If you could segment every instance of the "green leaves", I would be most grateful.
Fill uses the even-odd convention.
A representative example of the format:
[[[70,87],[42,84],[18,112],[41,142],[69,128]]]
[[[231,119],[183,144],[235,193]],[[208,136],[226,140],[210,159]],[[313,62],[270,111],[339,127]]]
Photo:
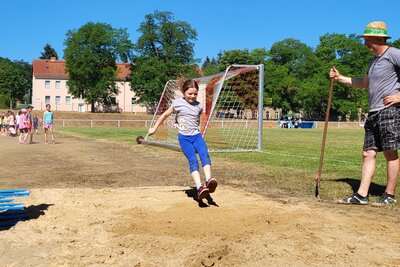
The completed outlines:
[[[194,65],[194,42],[197,37],[197,32],[187,22],[179,21],[174,21],[172,13],[156,11],[152,14],[145,15],[145,20],[140,26],[138,30],[142,35],[138,39],[134,47],[137,54],[134,58],[131,75],[131,83],[132,89],[140,98],[140,102],[145,104],[151,108],[156,106],[160,97],[165,84],[169,80],[176,79],[182,75],[188,78],[199,76]]]
[[[25,95],[29,95],[30,89],[31,87],[32,71],[31,67],[28,63],[16,61],[13,62],[7,59],[0,58],[0,95],[3,95],[2,100],[6,102],[2,104],[5,104],[11,108],[13,104],[17,100],[22,100]]]
[[[129,41],[126,29],[114,29],[109,24],[99,23],[88,23],[76,31],[68,31],[65,43],[64,57],[66,62],[66,68],[69,74],[69,79],[68,83],[69,89],[69,93],[76,97],[84,97],[87,102],[93,105],[96,103],[107,103],[112,95],[119,93],[115,83],[117,74],[117,70],[116,61],[120,60],[127,61],[132,57],[132,52],[133,44]]]
[[[149,14],[145,16],[145,21],[140,26],[138,30],[142,34],[135,45],[135,50],[139,53],[138,57],[155,57],[162,60],[171,60],[175,59],[182,64],[188,64],[193,62],[194,51],[193,49],[195,40],[197,40],[197,32],[187,22],[181,21],[174,21],[172,13],[155,11],[153,14]]]
[[[58,55],[54,48],[49,44],[46,44],[44,48],[44,52],[42,52],[40,57],[38,58],[43,59],[49,59],[53,57],[55,57],[55,59],[58,59]]]

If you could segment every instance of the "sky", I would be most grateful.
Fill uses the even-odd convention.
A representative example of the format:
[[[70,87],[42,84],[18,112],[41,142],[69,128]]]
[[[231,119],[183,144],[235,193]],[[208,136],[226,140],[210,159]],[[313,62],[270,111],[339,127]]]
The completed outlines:
[[[351,34],[362,34],[366,25],[372,21],[385,21],[388,26],[388,34],[395,40],[400,39],[400,0],[373,1],[369,0],[338,0],[332,1],[310,0],[251,0],[204,0],[200,1],[184,0],[0,0],[0,57],[29,62],[40,57],[44,47],[48,43],[55,49],[61,59],[63,58],[64,42],[68,30],[77,30],[88,22],[108,23],[114,28],[125,28],[134,44],[140,36],[138,29],[146,14],[152,14],[155,10],[173,12],[174,20],[188,22],[198,33],[194,48],[195,56],[203,62],[206,57],[216,57],[219,52],[234,49],[247,49],[264,48],[269,50],[273,44],[288,38],[294,38],[313,48],[318,45],[320,37],[328,33]]]

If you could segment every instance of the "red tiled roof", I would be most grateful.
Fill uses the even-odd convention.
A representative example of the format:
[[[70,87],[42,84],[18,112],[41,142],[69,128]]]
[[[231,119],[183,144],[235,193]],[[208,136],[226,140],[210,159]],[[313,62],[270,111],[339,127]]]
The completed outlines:
[[[42,79],[68,79],[68,75],[65,70],[64,63],[66,63],[62,60],[50,60],[41,59],[37,60],[33,60],[32,62],[33,70],[33,75],[35,78]]]
[[[38,79],[61,79],[68,80],[68,74],[65,69],[65,61],[63,60],[41,59],[32,61],[33,71],[33,76]],[[130,63],[117,63],[118,72],[117,77],[118,79],[123,80],[129,77],[130,73]]]

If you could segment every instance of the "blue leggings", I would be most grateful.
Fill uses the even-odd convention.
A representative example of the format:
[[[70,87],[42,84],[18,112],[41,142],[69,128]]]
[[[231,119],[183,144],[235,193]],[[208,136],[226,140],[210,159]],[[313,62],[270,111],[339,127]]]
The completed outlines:
[[[211,161],[208,153],[208,149],[204,140],[201,134],[190,136],[183,135],[179,133],[178,136],[178,140],[180,144],[182,150],[189,162],[190,169],[190,173],[195,171],[199,171],[199,166],[198,161],[196,156],[196,152],[198,153],[203,167],[206,165],[211,165]]]

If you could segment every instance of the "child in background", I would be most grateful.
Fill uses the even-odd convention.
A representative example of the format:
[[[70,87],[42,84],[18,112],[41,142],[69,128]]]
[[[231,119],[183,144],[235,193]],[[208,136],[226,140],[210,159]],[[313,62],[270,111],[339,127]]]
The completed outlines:
[[[36,134],[38,134],[38,124],[39,122],[37,114],[34,114],[33,121],[33,129]]]
[[[26,116],[27,110],[22,108],[19,117],[19,129],[20,133],[19,138],[19,144],[24,144],[29,134],[28,123],[28,119]]]
[[[9,114],[9,126],[8,131],[10,136],[15,136],[16,134],[15,123],[15,119],[14,114],[15,113],[11,112]]]
[[[33,106],[29,105],[28,106],[26,116],[28,124],[27,123],[27,127],[29,132],[28,137],[29,135],[29,143],[32,144],[33,142],[33,121],[32,114]]]
[[[1,116],[0,126],[0,130],[2,135],[5,135],[4,123],[5,113],[3,112]]]
[[[7,135],[8,137],[9,133],[8,135],[9,121],[9,115],[10,111],[9,111],[4,115],[3,122],[3,126],[2,126],[4,131],[3,134],[3,135]]]
[[[46,110],[43,115],[43,126],[44,130],[45,144],[48,144],[48,139],[47,135],[50,131],[52,143],[55,144],[53,129],[53,113],[51,110],[51,106],[50,104],[46,104]]]
[[[15,125],[16,133],[18,136],[19,132],[18,134],[19,130],[19,117],[21,113],[20,109],[15,116],[16,127]]]
[[[206,144],[199,130],[200,116],[203,110],[202,104],[197,101],[197,98],[199,87],[196,81],[192,80],[186,80],[181,89],[184,97],[175,99],[172,103],[172,106],[161,115],[153,127],[148,130],[148,136],[153,135],[164,120],[175,111],[176,113],[176,121],[178,129],[179,129],[178,138],[182,151],[188,160],[191,174],[196,186],[198,199],[200,200],[208,196],[209,193],[213,193],[217,186],[217,180],[211,177],[211,162]],[[206,181],[205,185],[201,183],[198,160],[197,161],[196,153],[197,152],[202,163]]]

